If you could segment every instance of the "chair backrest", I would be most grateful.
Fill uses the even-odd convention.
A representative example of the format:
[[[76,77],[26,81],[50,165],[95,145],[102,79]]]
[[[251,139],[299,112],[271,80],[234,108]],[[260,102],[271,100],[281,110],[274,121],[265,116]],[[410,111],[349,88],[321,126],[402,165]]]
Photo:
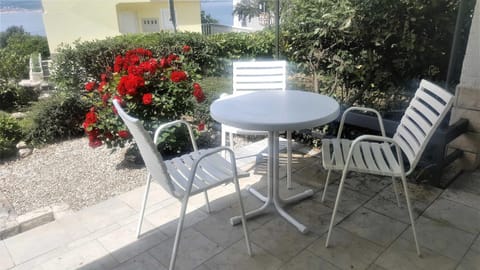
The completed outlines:
[[[420,159],[422,154],[435,131],[445,117],[453,103],[453,95],[440,87],[426,80],[422,80],[419,87],[416,92],[404,114],[393,138],[400,146],[403,152],[409,160],[410,166],[409,173],[414,169]]]
[[[259,90],[286,90],[286,61],[248,61],[246,62],[233,62],[233,94],[237,94],[246,93]]]
[[[156,181],[167,191],[177,198],[180,195],[175,193],[175,189],[173,185],[162,157],[158,151],[149,133],[144,129],[142,122],[138,119],[132,117],[125,112],[117,100],[113,99],[113,103],[119,115],[123,120],[134,139],[138,147],[147,169],[151,176]]]

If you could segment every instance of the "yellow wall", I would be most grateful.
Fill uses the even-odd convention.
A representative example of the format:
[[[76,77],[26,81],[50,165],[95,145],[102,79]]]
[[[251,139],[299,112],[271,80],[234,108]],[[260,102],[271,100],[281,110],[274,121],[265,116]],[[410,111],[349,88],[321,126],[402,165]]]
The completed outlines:
[[[162,8],[168,9],[168,0],[128,0],[128,2],[120,0],[42,0],[44,12],[43,18],[48,41],[51,53],[55,53],[56,48],[62,43],[70,44],[77,40],[86,40],[103,39],[110,36],[120,35],[117,11],[121,11],[127,9],[136,13],[138,21],[138,29],[141,31],[140,19],[147,17],[159,17],[159,10]],[[200,7],[200,0],[175,0],[175,5],[177,24],[177,30],[184,31],[201,32]]]

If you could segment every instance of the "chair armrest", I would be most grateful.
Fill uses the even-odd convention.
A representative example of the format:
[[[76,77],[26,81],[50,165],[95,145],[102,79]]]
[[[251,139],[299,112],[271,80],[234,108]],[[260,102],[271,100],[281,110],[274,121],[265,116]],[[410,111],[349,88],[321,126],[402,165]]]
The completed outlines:
[[[191,143],[195,152],[199,151],[198,150],[198,149],[193,132],[193,131],[189,123],[183,120],[177,120],[169,122],[168,122],[159,126],[156,130],[154,134],[154,143],[157,144],[158,142],[158,138],[163,130],[169,127],[180,124],[186,126],[188,130],[190,138]]]
[[[217,148],[209,149],[203,152],[199,158],[193,163],[191,173],[189,179],[190,183],[193,183],[194,178],[198,167],[201,161],[207,157],[220,152],[225,151],[229,153],[230,159],[230,160],[232,167],[233,178],[237,178],[237,171],[235,155],[232,149],[228,147],[215,147]]]
[[[381,134],[384,138],[386,136],[385,129],[383,123],[383,119],[378,111],[372,108],[364,107],[351,107],[344,111],[344,112],[341,119],[339,128],[337,136],[338,140],[341,136],[341,132],[342,133],[345,120],[346,117],[349,112],[353,111],[368,112],[372,112],[376,114],[379,124],[381,132]]]

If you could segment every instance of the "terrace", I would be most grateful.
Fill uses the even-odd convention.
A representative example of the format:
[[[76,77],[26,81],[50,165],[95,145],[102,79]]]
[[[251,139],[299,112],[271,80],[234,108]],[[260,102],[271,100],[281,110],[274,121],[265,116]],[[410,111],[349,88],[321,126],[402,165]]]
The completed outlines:
[[[447,182],[442,189],[423,182],[419,183],[410,178],[408,183],[422,256],[417,256],[405,201],[399,209],[396,203],[390,178],[353,173],[348,177],[329,248],[325,247],[326,234],[332,214],[340,173],[333,173],[331,185],[325,203],[320,200],[327,172],[322,165],[322,153],[316,148],[298,143],[294,144],[293,177],[293,189],[286,189],[286,159],[283,153],[280,168],[280,192],[282,196],[297,194],[307,189],[314,189],[314,196],[287,207],[288,212],[308,227],[308,232],[303,234],[281,217],[272,212],[248,221],[254,256],[249,257],[245,249],[241,227],[230,225],[229,218],[240,213],[233,185],[220,186],[209,193],[212,212],[207,213],[203,196],[195,196],[190,200],[177,262],[177,269],[371,269],[480,269],[480,174],[478,170],[480,146],[478,137],[480,104],[479,87],[480,5],[477,5],[463,68],[456,87],[456,100],[447,126],[461,122],[466,132],[445,148],[445,144],[427,153],[437,158],[445,152],[454,153],[456,158],[461,157],[453,166],[459,169],[470,169],[451,182]],[[181,204],[154,183],[144,221],[142,236],[137,240],[135,233],[144,187],[139,187],[78,211],[55,212],[55,220],[0,241],[0,270],[39,269],[167,269]],[[262,140],[236,150],[239,165],[250,173],[249,177],[240,180],[246,210],[256,209],[262,203],[245,190],[248,184],[266,193],[266,141]],[[441,177],[443,166],[436,164],[433,170],[435,177]],[[336,93],[324,93],[343,97],[345,89],[339,86]],[[321,92],[317,83],[323,80],[316,77],[314,91]],[[445,85],[454,92],[448,76]],[[0,176],[8,180],[8,174],[1,171]],[[365,89],[358,87],[353,90],[360,92]],[[356,65],[355,69],[361,70],[363,65]],[[439,183],[438,178],[430,183]],[[313,53],[311,60],[318,56]],[[358,96],[351,91],[350,96]],[[302,45],[293,43],[292,47]]]
[[[346,183],[345,195],[342,202],[332,236],[332,245],[325,249],[325,239],[336,193],[335,183],[329,190],[326,201],[321,203],[320,198],[326,173],[321,164],[320,153],[297,143],[294,148],[293,173],[294,186],[290,191],[285,188],[285,160],[281,159],[281,194],[285,196],[310,188],[315,190],[315,196],[286,209],[311,230],[306,234],[301,234],[290,224],[275,214],[267,214],[248,222],[254,254],[251,258],[246,253],[241,226],[230,226],[229,217],[239,213],[233,185],[222,186],[209,193],[213,213],[206,214],[203,195],[193,197],[189,206],[176,269],[478,269],[480,257],[480,174],[476,172],[464,174],[445,190],[426,185],[409,184],[422,252],[421,258],[416,255],[404,201],[402,208],[397,208],[389,178],[354,174]],[[0,269],[167,269],[180,203],[155,184],[147,208],[142,237],[136,239],[135,234],[143,187],[138,188],[77,212],[62,214],[55,221],[0,241]],[[241,180],[241,186],[252,185],[263,191],[265,187],[266,167],[264,155],[266,144],[264,140],[236,150],[238,155],[249,157],[239,159],[239,165],[250,172],[250,176]],[[244,190],[244,202],[248,210],[258,207],[261,202]],[[333,179],[338,180],[341,175],[335,174]]]

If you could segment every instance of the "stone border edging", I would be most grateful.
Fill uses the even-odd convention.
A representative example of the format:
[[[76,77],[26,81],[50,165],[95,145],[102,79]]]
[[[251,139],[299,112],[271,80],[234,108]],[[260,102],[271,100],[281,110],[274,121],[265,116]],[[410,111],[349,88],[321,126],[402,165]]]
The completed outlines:
[[[16,217],[14,220],[6,220],[5,224],[0,228],[0,241],[5,239],[24,232],[53,221],[59,217],[67,214],[71,212],[70,207],[66,204],[59,204],[38,209]]]

